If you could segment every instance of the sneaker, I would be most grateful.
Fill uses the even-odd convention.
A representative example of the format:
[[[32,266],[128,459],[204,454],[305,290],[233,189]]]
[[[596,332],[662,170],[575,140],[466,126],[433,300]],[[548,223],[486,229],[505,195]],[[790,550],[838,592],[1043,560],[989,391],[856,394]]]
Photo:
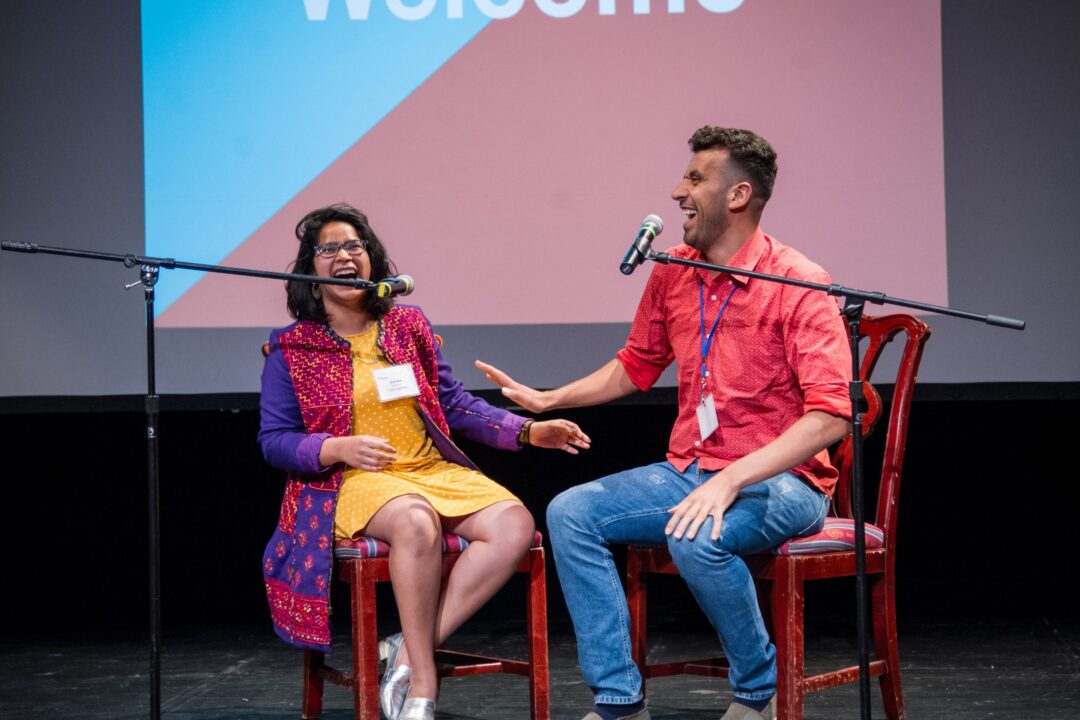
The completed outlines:
[[[631,715],[621,716],[615,720],[652,720],[647,707]],[[596,712],[591,711],[581,720],[603,720]]]
[[[720,720],[775,720],[777,699],[774,694],[769,704],[762,711],[756,711],[751,708],[736,701],[732,702],[727,711]]]

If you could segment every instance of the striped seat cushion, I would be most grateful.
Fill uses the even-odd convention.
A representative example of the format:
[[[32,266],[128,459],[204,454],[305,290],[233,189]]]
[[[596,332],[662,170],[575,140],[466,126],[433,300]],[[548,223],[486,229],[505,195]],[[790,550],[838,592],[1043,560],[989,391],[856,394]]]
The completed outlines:
[[[334,556],[339,559],[356,559],[384,557],[389,555],[390,545],[384,541],[371,537],[363,536],[357,539],[339,540],[335,541]],[[450,533],[443,533],[443,553],[461,553],[467,548],[469,541],[462,536]],[[538,530],[534,535],[532,548],[542,547],[542,535]]]
[[[851,519],[827,517],[822,531],[806,537],[791,539],[774,549],[772,554],[783,555],[811,554],[853,550],[855,537],[854,523]],[[864,527],[865,545],[867,549],[880,548],[884,543],[884,532],[876,526],[866,523]]]

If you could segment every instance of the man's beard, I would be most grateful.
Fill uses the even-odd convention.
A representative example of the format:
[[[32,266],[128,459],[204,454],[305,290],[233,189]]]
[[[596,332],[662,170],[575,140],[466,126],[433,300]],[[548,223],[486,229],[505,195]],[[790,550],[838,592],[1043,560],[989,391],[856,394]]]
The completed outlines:
[[[684,235],[684,243],[704,254],[723,234],[726,228],[725,218],[721,217],[708,218],[699,212],[695,226]]]

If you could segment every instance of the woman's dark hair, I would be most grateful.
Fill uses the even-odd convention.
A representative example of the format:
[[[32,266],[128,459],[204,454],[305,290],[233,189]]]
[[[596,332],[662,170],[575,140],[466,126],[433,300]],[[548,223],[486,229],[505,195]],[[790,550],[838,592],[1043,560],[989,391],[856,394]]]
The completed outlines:
[[[340,203],[309,212],[297,225],[295,231],[299,246],[296,259],[291,268],[292,272],[307,275],[315,275],[314,262],[316,245],[321,231],[328,223],[343,222],[352,226],[365,243],[371,269],[371,280],[378,281],[395,274],[396,269],[383,245],[369,225],[366,215],[350,205]],[[286,284],[288,312],[297,320],[307,320],[327,324],[328,318],[321,300],[314,296],[312,284],[290,280]],[[364,295],[363,307],[377,321],[393,306],[393,297],[378,298],[374,292],[369,291]]]

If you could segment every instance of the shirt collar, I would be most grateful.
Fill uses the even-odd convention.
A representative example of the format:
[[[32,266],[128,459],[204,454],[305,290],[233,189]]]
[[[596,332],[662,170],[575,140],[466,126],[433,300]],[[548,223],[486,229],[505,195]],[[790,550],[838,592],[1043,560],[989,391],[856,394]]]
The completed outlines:
[[[759,226],[725,265],[734,269],[752,271],[756,269],[767,247],[766,237],[762,230]],[[740,275],[729,275],[737,284],[745,286],[751,278]],[[708,270],[698,269],[700,277],[708,283]],[[703,254],[695,250],[695,254],[699,256],[702,261],[706,260]]]

